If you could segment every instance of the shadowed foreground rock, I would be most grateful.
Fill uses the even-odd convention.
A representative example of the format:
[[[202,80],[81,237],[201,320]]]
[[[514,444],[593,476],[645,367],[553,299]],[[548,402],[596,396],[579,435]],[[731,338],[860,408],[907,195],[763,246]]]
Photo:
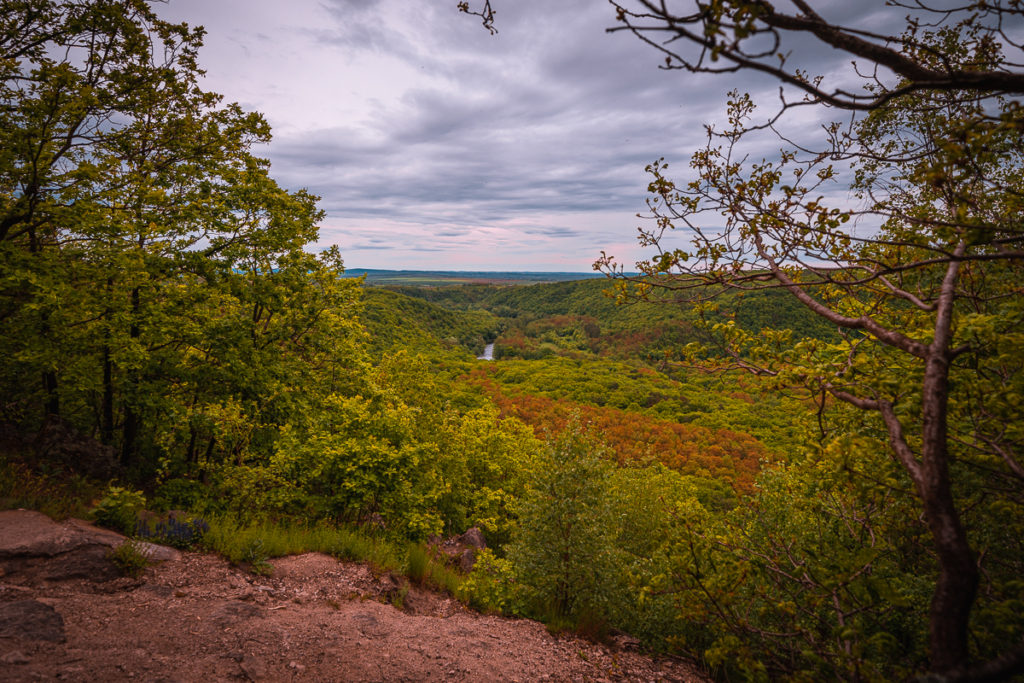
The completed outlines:
[[[16,639],[55,642],[60,643],[65,641],[64,622],[62,617],[53,607],[34,600],[20,600],[7,603],[0,603],[0,639]]]

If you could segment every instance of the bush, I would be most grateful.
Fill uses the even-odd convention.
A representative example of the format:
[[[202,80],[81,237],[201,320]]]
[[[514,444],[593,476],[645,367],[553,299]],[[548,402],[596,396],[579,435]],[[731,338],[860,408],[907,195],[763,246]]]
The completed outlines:
[[[136,531],[138,513],[145,508],[146,500],[142,493],[121,487],[111,485],[97,506],[92,512],[94,520],[101,525],[128,535]]]
[[[472,572],[463,582],[458,596],[476,610],[486,613],[499,613],[518,616],[521,612],[512,563],[508,559],[496,557],[491,549],[483,549],[477,553]]]
[[[248,564],[252,573],[263,576],[268,576],[272,573],[273,569],[272,565],[268,561],[270,557],[265,548],[262,538],[256,538],[244,547],[243,552],[242,561]]]
[[[157,488],[152,501],[152,509],[159,511],[178,509],[197,511],[205,511],[211,501],[207,500],[210,495],[210,488],[198,481],[184,478],[174,478],[166,481]]]
[[[149,560],[136,542],[129,540],[112,549],[107,553],[107,557],[116,565],[123,575],[135,578],[139,577],[150,563]]]

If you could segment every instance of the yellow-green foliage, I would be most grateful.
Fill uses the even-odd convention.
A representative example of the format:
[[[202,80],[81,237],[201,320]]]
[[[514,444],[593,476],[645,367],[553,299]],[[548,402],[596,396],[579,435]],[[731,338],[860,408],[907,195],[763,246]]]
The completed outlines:
[[[847,129],[863,143],[898,151],[898,163],[862,154],[853,187],[889,214],[874,243],[843,233],[848,214],[815,198],[832,168],[806,174],[794,155],[749,166],[713,144],[693,157],[703,183],[675,186],[661,161],[650,166],[658,229],[705,209],[734,233],[723,242],[698,242],[692,255],[665,248],[648,262],[635,296],[657,296],[651,284],[683,266],[682,288],[702,278],[757,288],[767,284],[766,256],[851,327],[843,336],[790,295],[793,285],[753,292],[698,290],[699,308],[640,303],[618,307],[600,279],[524,287],[470,287],[403,290],[428,301],[373,289],[346,277],[336,248],[312,254],[322,213],[312,195],[278,187],[251,145],[271,140],[266,122],[200,89],[200,32],[162,22],[146,0],[110,2],[6,2],[0,44],[28,46],[2,72],[0,124],[0,419],[30,437],[49,416],[113,449],[129,484],[109,487],[94,511],[97,521],[131,534],[150,490],[154,509],[184,508],[210,521],[203,545],[263,573],[276,556],[313,550],[364,562],[461,595],[480,608],[536,616],[598,633],[610,624],[655,647],[698,655],[733,678],[898,679],[926,671],[925,624],[938,559],[909,480],[886,455],[899,437],[922,463],[923,354],[895,351],[864,331],[864,316],[921,348],[936,340],[937,283],[956,275],[948,352],[931,367],[949,367],[947,443],[954,508],[965,530],[966,566],[979,566],[980,586],[969,624],[971,659],[992,659],[1018,643],[1024,628],[1024,508],[1019,479],[1024,431],[1024,302],[1019,251],[1022,172],[1018,109],[937,99],[957,92],[907,94]],[[595,433],[578,423],[544,445],[519,419],[511,400],[505,417],[478,387],[485,380],[523,396],[620,409],[613,444],[638,443],[637,414],[722,430],[732,445],[752,434],[788,464],[767,469],[750,489],[728,489],[740,464],[719,442],[651,441],[632,467],[617,467]],[[79,512],[96,491],[43,458],[34,468],[0,458],[0,502],[63,516]],[[452,535],[480,527],[490,544],[465,582],[418,543],[436,534]],[[915,45],[941,68],[998,47],[955,31],[928,36],[922,28]],[[742,382],[672,369],[681,360],[711,367],[759,365],[775,384]],[[878,413],[834,409],[848,391],[906,426],[898,438],[886,433]],[[470,352],[499,335],[498,355],[536,359],[475,366]],[[688,447],[700,467],[690,479],[644,459],[671,461]],[[832,258],[837,268],[811,275],[787,262],[802,252],[813,265]],[[137,548],[126,543],[113,556],[128,572],[142,569]],[[793,385],[820,402],[820,412],[779,392]],[[742,129],[752,101],[734,96],[732,123]],[[743,463],[746,485],[753,479],[756,455]]]
[[[224,464],[216,470],[220,495],[211,504],[235,515],[294,514],[354,523],[377,517],[390,530],[418,540],[444,532],[458,533],[471,526],[480,526],[493,542],[505,542],[512,522],[508,505],[523,487],[522,471],[528,468],[538,444],[531,432],[516,421],[499,419],[494,408],[463,411],[445,405],[449,387],[404,355],[399,362],[386,359],[366,394],[325,396],[322,412],[312,417],[304,428],[288,426],[282,429],[273,456],[265,460],[249,458],[249,462]]]
[[[612,512],[608,495],[609,481],[613,465],[594,436],[575,423],[549,443],[539,459],[528,489],[517,509],[520,525],[508,552],[523,585],[527,607],[532,613],[556,619],[575,619],[587,612],[609,613],[608,602],[616,566]]]
[[[138,513],[145,509],[146,500],[142,492],[114,485],[110,485],[92,513],[95,520],[100,524],[125,534],[130,535],[134,533],[138,517]]]
[[[462,583],[460,597],[467,601],[469,605],[480,611],[517,615],[522,613],[522,596],[515,578],[515,568],[510,560],[496,556],[492,550],[485,549],[477,553],[472,571]]]
[[[775,467],[762,474],[758,492],[726,516],[689,518],[668,555],[667,572],[651,582],[653,592],[672,590],[681,622],[675,638],[685,649],[701,651],[710,667],[757,679],[788,677],[810,680],[859,676],[871,680],[902,679],[922,665],[925,655],[930,563],[919,555],[922,530],[916,525],[912,498],[902,487],[898,473],[876,442],[848,439],[799,464]],[[850,480],[849,458],[856,458],[857,474]]]
[[[456,311],[443,308],[423,300],[376,287],[365,289],[365,306],[360,319],[370,334],[370,348],[376,355],[397,349],[431,351],[460,349],[475,355],[481,353],[485,344],[497,335],[498,319],[484,310]]]
[[[723,376],[694,371],[676,370],[670,374],[655,372],[639,363],[588,357],[573,358],[553,358],[531,361],[512,360],[495,363],[477,371],[514,392],[622,409],[676,422],[710,428],[745,432],[755,437],[777,453],[785,453],[804,441],[803,425],[793,419],[794,412],[804,411],[804,406],[790,395],[752,377]]]

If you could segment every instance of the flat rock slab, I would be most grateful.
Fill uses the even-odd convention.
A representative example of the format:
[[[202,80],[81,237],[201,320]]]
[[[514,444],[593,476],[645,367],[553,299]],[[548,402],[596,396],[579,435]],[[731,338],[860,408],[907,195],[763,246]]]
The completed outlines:
[[[0,639],[11,638],[25,640],[44,641],[61,643],[65,642],[64,619],[53,607],[34,600],[22,600],[8,603],[0,603]]]
[[[120,572],[108,557],[110,549],[122,545],[127,539],[123,535],[97,527],[86,521],[74,519],[57,522],[38,512],[26,510],[0,510],[0,571],[9,576],[20,575],[31,581],[58,581],[74,579],[86,579],[92,581],[106,581],[120,577]],[[172,548],[139,541],[138,549],[152,562],[180,560],[180,552]]]
[[[26,510],[0,510],[0,558],[29,557],[55,557],[85,546],[96,546],[116,547],[125,541],[125,537],[114,532],[98,528],[81,520],[70,520],[60,523],[55,522],[42,513]]]

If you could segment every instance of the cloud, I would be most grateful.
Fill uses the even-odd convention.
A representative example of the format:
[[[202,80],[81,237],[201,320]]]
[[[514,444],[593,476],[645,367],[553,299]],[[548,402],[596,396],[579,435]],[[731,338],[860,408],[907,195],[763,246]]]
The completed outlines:
[[[772,103],[777,84],[755,74],[712,78],[662,70],[660,54],[626,33],[607,34],[615,16],[610,5],[592,0],[499,0],[497,36],[490,36],[474,18],[457,13],[453,3],[411,3],[406,0],[297,0],[285,6],[275,0],[172,0],[159,12],[208,27],[207,47],[201,55],[209,88],[264,112],[275,129],[275,141],[265,149],[277,181],[291,189],[306,188],[320,196],[326,215],[320,244],[338,243],[350,264],[366,267],[423,268],[422,252],[439,255],[426,266],[442,270],[458,267],[586,270],[603,247],[631,244],[646,192],[645,165],[664,155],[684,180],[690,153],[705,143],[704,123],[722,118],[725,92],[733,87],[757,92]],[[798,127],[813,128],[817,121],[810,111]],[[769,139],[759,148],[768,155],[780,145]]]

